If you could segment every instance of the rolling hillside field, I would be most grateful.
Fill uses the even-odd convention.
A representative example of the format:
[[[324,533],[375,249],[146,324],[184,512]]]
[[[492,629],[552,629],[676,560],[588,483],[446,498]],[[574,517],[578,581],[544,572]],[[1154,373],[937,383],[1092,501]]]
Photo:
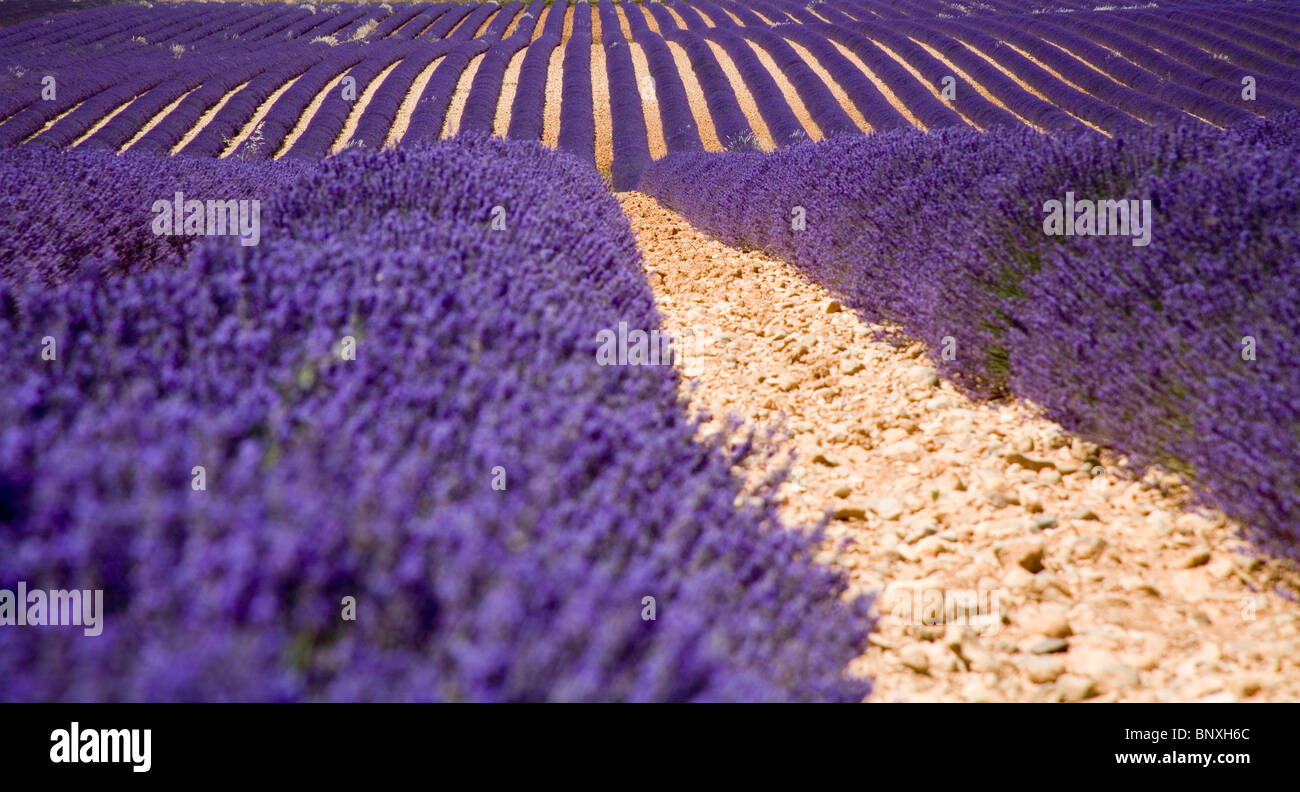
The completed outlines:
[[[0,701],[696,701],[1203,702],[1300,700],[1300,24],[1300,6],[1286,0],[978,0],[704,0],[557,2],[127,2],[5,0],[0,8],[0,334],[10,351],[0,368]],[[77,616],[32,602],[31,592],[73,592]]]

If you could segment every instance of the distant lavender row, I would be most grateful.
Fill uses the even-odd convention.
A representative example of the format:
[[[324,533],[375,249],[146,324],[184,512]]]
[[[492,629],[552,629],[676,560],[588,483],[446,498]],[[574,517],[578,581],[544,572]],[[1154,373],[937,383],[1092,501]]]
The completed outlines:
[[[647,169],[640,187],[729,243],[757,246],[787,259],[830,288],[867,319],[888,321],[930,346],[941,372],[977,395],[1013,394],[1032,400],[1066,428],[1125,453],[1138,465],[1156,463],[1185,476],[1205,501],[1246,524],[1252,540],[1275,554],[1300,559],[1300,311],[1300,113],[1236,127],[1228,134],[1202,127],[1121,135],[1113,140],[1094,135],[1047,137],[1023,131],[894,132],[761,154],[699,154],[670,156]],[[1047,200],[1066,201],[1068,191],[1079,199],[1150,199],[1153,213],[1149,246],[1135,246],[1129,236],[1065,236],[1045,234]],[[791,225],[796,206],[806,213],[806,231]],[[949,345],[956,357],[939,355]]]
[[[846,580],[811,560],[821,538],[779,524],[770,488],[744,496],[732,469],[748,448],[693,441],[697,426],[681,411],[672,367],[597,365],[599,330],[658,328],[629,224],[593,169],[538,145],[465,138],[428,148],[344,153],[319,165],[172,159],[54,151],[0,152],[8,209],[34,221],[60,206],[55,218],[6,252],[0,287],[0,333],[16,350],[0,361],[0,584],[104,590],[104,631],[98,638],[52,627],[0,632],[0,700],[612,700],[859,700],[869,687],[844,671],[865,646],[869,602],[844,599]],[[58,269],[64,230],[90,224],[109,234],[139,226],[133,206],[180,188],[201,200],[222,184],[190,170],[210,175],[301,175],[267,199],[261,245],[204,244],[181,266],[164,263],[110,278],[97,272],[108,261],[89,249],[80,268],[52,285],[13,277],[27,268]],[[88,171],[96,176],[89,205],[123,217],[92,217],[66,201]],[[41,358],[46,336],[58,342],[55,359]],[[347,597],[355,598],[356,620],[343,619]]]

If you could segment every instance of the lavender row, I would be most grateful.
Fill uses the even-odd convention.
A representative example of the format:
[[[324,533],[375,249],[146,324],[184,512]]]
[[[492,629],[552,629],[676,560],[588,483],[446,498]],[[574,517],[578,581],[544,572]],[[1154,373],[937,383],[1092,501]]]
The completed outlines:
[[[836,41],[851,51],[887,85],[893,93],[927,130],[966,124],[966,119],[983,129],[1001,126],[1014,126],[1020,123],[1012,114],[988,101],[976,91],[960,91],[949,105],[937,98],[910,73],[878,46],[876,41],[898,55],[932,86],[941,87],[950,70],[910,39],[884,27],[864,28],[856,23],[851,30],[828,24],[813,28]]]
[[[1300,372],[1292,363],[1300,353],[1300,283],[1295,276],[1295,251],[1300,248],[1300,113],[1249,123],[1226,133],[1203,127],[1143,130],[1111,139],[1089,134],[1041,136],[1022,129],[976,133],[955,128],[925,135],[905,131],[798,147],[766,156],[750,154],[682,155],[661,160],[646,171],[640,187],[727,242],[759,247],[790,261],[830,288],[866,319],[897,323],[907,335],[954,355],[935,355],[940,371],[977,396],[1016,395],[1030,400],[1069,430],[1117,450],[1138,467],[1154,463],[1184,476],[1203,501],[1242,522],[1255,544],[1276,555],[1300,559],[1300,470],[1293,450],[1300,431]],[[1052,200],[1063,206],[1077,200],[1127,200],[1132,220],[1098,235],[1095,223],[1070,236],[1049,223]],[[795,206],[804,209],[807,230],[791,229],[790,216]]]
[[[592,8],[588,2],[573,6],[572,28],[561,62],[561,101],[557,148],[595,166],[595,126],[593,102],[591,64],[592,32]]]
[[[1112,78],[1156,100],[1165,102],[1191,115],[1223,126],[1250,120],[1241,97],[1241,86],[1217,80],[1183,65],[1156,50],[1128,38],[1082,22],[1072,23],[1078,34],[1038,20],[1023,21],[1025,29],[1099,68]],[[1266,84],[1255,101],[1259,111],[1269,115],[1294,108],[1270,95]]]
[[[510,140],[536,141],[541,140],[544,124],[544,114],[549,63],[553,52],[561,44],[564,19],[564,7],[552,4],[542,27],[542,34],[529,45],[521,64],[515,96],[512,104],[507,135]]]
[[[342,84],[325,93],[303,132],[283,155],[288,157],[319,158],[330,154],[356,104],[368,86],[387,68],[409,54],[412,46],[407,41],[386,41],[363,45],[364,58],[349,69],[343,79],[353,81],[346,93]]]
[[[360,44],[345,44],[331,49],[326,58],[310,68],[287,90],[272,105],[254,133],[237,147],[232,156],[243,159],[266,159],[274,157],[285,145],[313,100],[336,78],[360,62],[367,54]]]
[[[642,100],[629,45],[621,32],[617,11],[611,0],[599,0],[597,11],[600,16],[610,101],[612,162],[611,167],[611,182],[614,190],[623,191],[635,188],[644,169],[651,161]]]
[[[741,28],[712,28],[703,33],[704,38],[720,46],[733,63],[745,82],[759,113],[775,142],[779,146],[807,140],[807,134],[772,76],[759,60],[744,38],[737,31]]]
[[[681,16],[687,25],[686,29],[664,26],[665,15],[659,14],[660,28],[665,39],[679,45],[686,53],[692,70],[702,90],[718,140],[725,150],[757,149],[757,137],[741,109],[730,82],[711,48],[702,35],[708,28],[699,13],[685,3],[671,3],[672,9]],[[723,14],[724,19],[731,20]]]
[[[675,28],[675,24],[665,10],[656,4],[651,4],[647,7],[629,6],[624,9],[633,39],[643,52],[653,84],[653,89],[666,147],[669,152],[702,150],[703,146],[676,62],[664,38],[652,31],[646,21],[645,12],[655,15],[661,31]]]
[[[490,44],[480,39],[471,39],[460,41],[449,39],[444,42],[452,48],[436,67],[415,105],[407,130],[399,142],[402,147],[432,143],[441,137],[447,111],[460,77],[472,59],[486,52]]]
[[[540,14],[545,5],[541,2],[534,0],[521,13],[515,32],[508,38],[494,44],[483,57],[466,101],[460,124],[459,131],[489,135],[493,132],[497,107],[500,99],[505,74],[515,56],[529,44]],[[487,39],[499,38],[508,24],[499,24],[499,19],[493,22],[494,31],[489,31]],[[512,19],[521,8],[514,8],[514,12],[507,16],[506,12],[513,7],[522,7],[521,3],[515,2],[502,11],[502,19]]]
[[[835,81],[839,83],[874,132],[910,126],[908,121],[895,109],[861,70],[840,53],[826,37],[802,25],[796,26],[782,26],[778,31],[810,52]]]
[[[844,669],[865,647],[869,602],[845,599],[847,580],[812,560],[823,537],[779,525],[770,487],[735,506],[743,484],[732,472],[747,451],[693,440],[697,427],[680,409],[672,367],[598,365],[598,333],[621,324],[654,330],[658,320],[626,219],[591,167],[536,145],[460,138],[429,149],[342,153],[267,199],[267,231],[259,247],[204,244],[184,263],[106,279],[87,271],[54,286],[0,281],[0,330],[7,339],[59,339],[57,360],[7,355],[0,369],[15,398],[0,401],[0,580],[104,591],[104,632],[95,638],[55,628],[9,631],[0,658],[0,700],[860,700],[869,687]],[[103,204],[120,207],[180,185],[147,158],[71,153],[35,172],[15,152],[4,152],[0,164],[21,186],[93,172],[131,192]],[[277,164],[178,160],[232,173],[270,172]],[[48,212],[46,191],[24,187],[17,197],[32,217]]]

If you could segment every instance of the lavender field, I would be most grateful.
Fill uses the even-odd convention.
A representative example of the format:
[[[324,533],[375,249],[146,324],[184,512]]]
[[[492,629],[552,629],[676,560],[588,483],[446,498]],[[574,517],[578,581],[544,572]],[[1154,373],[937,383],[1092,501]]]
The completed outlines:
[[[595,2],[56,2],[0,5],[0,334],[10,352],[0,362],[0,701],[1281,701],[1300,699],[1300,57],[1300,9],[1285,1],[1175,0],[1118,7],[1061,0],[892,0]]]

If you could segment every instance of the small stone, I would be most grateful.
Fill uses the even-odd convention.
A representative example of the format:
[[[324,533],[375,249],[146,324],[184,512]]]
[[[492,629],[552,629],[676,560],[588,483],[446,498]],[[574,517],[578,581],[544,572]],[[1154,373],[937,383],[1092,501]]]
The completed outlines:
[[[1093,697],[1097,695],[1096,683],[1088,677],[1074,674],[1066,674],[1059,677],[1056,681],[1061,700],[1065,702],[1079,702]]]
[[[1088,560],[1096,558],[1103,552],[1107,545],[1106,539],[1098,536],[1088,535],[1075,538],[1070,546],[1070,557],[1077,560]]]
[[[1037,573],[1043,569],[1042,561],[1044,552],[1044,543],[1040,540],[1028,540],[1012,543],[1002,548],[998,553],[1000,560],[1013,562],[1021,568],[1030,573]]]
[[[938,532],[938,528],[933,525],[928,525],[909,534],[903,541],[908,544],[913,544]]]
[[[1066,611],[1059,607],[1045,607],[1044,609],[1026,619],[1022,624],[1027,632],[1051,638],[1061,639],[1073,635]]]
[[[1040,531],[1049,530],[1056,527],[1057,521],[1053,515],[1039,514],[1033,520],[1033,525],[1034,529]]]
[[[923,646],[911,644],[898,653],[899,659],[903,666],[919,674],[927,674],[930,666],[929,654]]]
[[[1078,505],[1070,514],[1070,518],[1078,520],[1098,520],[1098,515],[1092,509],[1084,505]]]
[[[1071,672],[1094,680],[1099,691],[1103,693],[1118,691],[1139,684],[1139,675],[1136,669],[1120,661],[1108,652],[1099,649],[1071,651],[1069,659]]]
[[[886,444],[891,444],[909,437],[909,431],[900,427],[892,427],[882,432],[882,439]]]
[[[1024,651],[1029,654],[1041,655],[1062,652],[1068,650],[1068,644],[1065,640],[1058,638],[1042,636],[1026,643],[1024,647]]]
[[[924,454],[923,448],[916,441],[903,440],[887,446],[881,449],[881,455],[888,459],[904,462],[918,462]]]
[[[834,519],[839,520],[861,520],[866,518],[867,512],[865,508],[858,506],[843,506],[835,510]]]
[[[1078,438],[1074,438],[1071,443],[1070,450],[1071,456],[1080,461],[1087,461],[1092,459],[1096,459],[1099,449],[1097,445],[1089,442],[1083,441]]]
[[[932,387],[936,386],[939,381],[938,375],[934,369],[926,366],[918,366],[911,368],[908,374],[908,379],[912,382]]]
[[[776,381],[776,387],[782,392],[789,392],[797,388],[799,384],[798,381],[791,377],[787,376],[781,376]]]
[[[841,499],[849,497],[853,490],[849,486],[841,485],[832,492],[833,496]]]
[[[1052,461],[1031,458],[1019,452],[1007,454],[1004,458],[1007,462],[1035,472],[1054,467]]]
[[[840,463],[832,459],[821,453],[819,453],[812,458],[812,462],[829,467],[838,467]]]
[[[1011,492],[1002,489],[998,489],[989,493],[986,499],[989,505],[996,509],[1004,508],[1009,505],[1019,505],[1020,503],[1018,496]]]
[[[853,375],[863,370],[865,367],[861,362],[854,360],[846,360],[841,363],[841,370],[844,375]]]
[[[1020,659],[1019,665],[1029,679],[1033,682],[1039,684],[1046,684],[1054,681],[1065,673],[1066,669],[1064,662],[1060,658],[1041,656],[1031,656]]]
[[[895,520],[903,513],[904,507],[902,501],[897,498],[891,497],[886,497],[878,499],[872,503],[871,508],[877,515],[886,520]]]
[[[1174,522],[1175,527],[1178,532],[1188,536],[1203,535],[1212,529],[1213,525],[1210,521],[1198,514],[1192,513],[1180,515]]]
[[[1007,588],[1014,589],[1024,588],[1034,582],[1034,575],[1020,566],[1016,566],[1008,573],[1003,577],[1002,582]]]
[[[1211,556],[1208,551],[1202,550],[1189,555],[1182,563],[1183,568],[1195,568],[1207,564]]]
[[[1246,675],[1242,675],[1233,678],[1230,683],[1231,688],[1235,694],[1243,698],[1248,698],[1258,692],[1262,688],[1259,680],[1252,676]]]
[[[828,314],[838,313],[842,311],[842,306],[840,302],[836,300],[830,300],[825,311]]]
[[[1076,472],[1082,468],[1082,464],[1079,461],[1068,455],[1057,456],[1057,458],[1054,462],[1055,469],[1061,474],[1068,474]]]

